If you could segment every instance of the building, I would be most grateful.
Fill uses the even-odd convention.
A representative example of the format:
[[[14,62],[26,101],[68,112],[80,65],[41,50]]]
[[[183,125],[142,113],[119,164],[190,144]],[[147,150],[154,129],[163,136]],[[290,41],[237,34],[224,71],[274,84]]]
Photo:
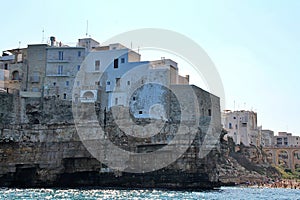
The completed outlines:
[[[274,131],[270,130],[265,130],[267,129],[261,131],[261,145],[264,147],[269,147],[273,145],[274,143]]]
[[[274,145],[280,147],[284,146],[286,147],[290,146],[293,147],[300,146],[300,137],[298,136],[293,136],[292,133],[282,132],[278,132],[278,135],[276,136],[274,136]]]
[[[72,100],[72,89],[74,85],[74,81],[78,71],[80,70],[80,66],[83,61],[85,57],[85,48],[83,47],[54,46],[54,45],[46,48],[46,65],[43,95],[46,97],[51,96],[55,96],[61,99],[68,100]]]
[[[135,90],[144,85],[149,84],[156,84],[154,92],[149,95],[149,88],[143,91],[139,90],[139,98],[143,99],[144,105],[139,105],[140,109],[134,111],[133,115],[136,117],[144,117],[146,118],[150,116],[150,105],[162,103],[158,98],[162,93],[162,86],[168,87],[171,85],[188,84],[189,78],[178,75],[178,70],[177,63],[169,59],[162,58],[161,60],[153,61],[140,61],[140,54],[118,43],[106,46],[96,47],[88,55],[82,65],[82,71],[78,74],[75,85],[74,99],[75,103],[79,100],[87,103],[99,100],[103,106],[109,109],[114,106],[129,106],[130,100],[137,101],[133,95]]]
[[[100,47],[100,43],[90,38],[79,39],[76,47],[70,47],[57,42],[52,35],[50,44],[34,44],[22,49],[14,49],[5,51],[0,60],[3,70],[8,70],[8,72],[3,72],[0,78],[9,80],[6,82],[2,81],[3,88],[7,88],[9,92],[17,91],[22,98],[34,97],[39,98],[54,96],[63,100],[71,100],[73,97],[75,102],[79,100],[82,102],[94,102],[97,100],[101,101],[101,105],[109,109],[113,106],[123,106],[128,105],[134,91],[145,84],[156,84],[156,89],[152,91],[151,98],[149,98],[148,89],[139,91],[139,98],[144,99],[145,103],[143,109],[139,108],[135,111],[134,115],[140,117],[150,117],[150,109],[149,105],[162,103],[163,100],[158,98],[162,93],[167,92],[161,88],[163,87],[167,88],[171,85],[189,85],[189,76],[183,77],[178,74],[178,70],[177,63],[169,59],[162,58],[161,60],[151,61],[141,61],[138,53],[118,43]],[[81,68],[84,68],[84,76],[79,73]],[[73,87],[75,91],[72,97],[72,93]]]
[[[261,127],[257,127],[257,113],[250,111],[240,110],[242,111],[233,111],[227,110],[223,112],[222,121],[223,126],[227,131],[228,132],[227,137],[231,137],[236,144],[243,144],[246,146],[252,145],[259,146],[260,144]]]

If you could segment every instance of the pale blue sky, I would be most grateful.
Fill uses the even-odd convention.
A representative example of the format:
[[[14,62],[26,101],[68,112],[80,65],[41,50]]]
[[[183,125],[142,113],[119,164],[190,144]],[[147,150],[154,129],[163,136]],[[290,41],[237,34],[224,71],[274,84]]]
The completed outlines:
[[[18,47],[21,40],[21,47],[26,47],[26,44],[41,43],[43,38],[42,30],[45,30],[45,42],[51,35],[55,35],[58,40],[74,46],[78,38],[85,37],[87,19],[89,23],[89,35],[100,42],[104,41],[117,34],[134,29],[145,28],[159,28],[168,29],[183,34],[198,43],[208,54],[215,64],[221,76],[225,90],[227,109],[233,109],[235,100],[235,108],[258,111],[258,122],[265,129],[270,129],[276,131],[288,131],[300,136],[300,124],[298,120],[300,111],[300,86],[298,82],[300,61],[299,57],[300,47],[300,11],[300,1],[238,1],[173,1],[95,1],[37,1],[25,1],[11,1],[1,2],[2,25],[1,29],[0,50],[4,50]]]

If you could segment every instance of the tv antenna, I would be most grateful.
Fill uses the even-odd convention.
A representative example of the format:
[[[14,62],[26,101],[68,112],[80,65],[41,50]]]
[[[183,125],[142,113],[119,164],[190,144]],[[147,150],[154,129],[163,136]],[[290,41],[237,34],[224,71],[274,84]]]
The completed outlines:
[[[86,38],[88,35],[88,21],[87,19],[86,28]]]
[[[45,39],[44,32],[45,32],[43,27],[42,34],[42,42],[40,43],[43,43]]]

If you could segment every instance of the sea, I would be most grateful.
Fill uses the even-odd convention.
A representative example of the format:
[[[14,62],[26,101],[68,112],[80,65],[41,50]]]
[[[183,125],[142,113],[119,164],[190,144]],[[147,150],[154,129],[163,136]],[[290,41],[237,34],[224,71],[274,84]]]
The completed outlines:
[[[132,199],[137,200],[142,199],[157,200],[180,199],[223,199],[234,200],[243,199],[247,200],[258,199],[262,200],[265,199],[271,200],[276,199],[284,199],[289,200],[300,199],[300,189],[265,188],[256,188],[234,187],[220,187],[222,188],[206,191],[176,191],[155,189],[151,190],[144,189],[144,190],[136,189],[138,190],[130,189],[132,190],[120,189],[93,189],[89,188],[77,189],[29,189],[7,188],[0,188],[0,199],[27,200],[35,199],[44,200],[55,199],[66,200],[85,199],[83,200],[114,199]]]

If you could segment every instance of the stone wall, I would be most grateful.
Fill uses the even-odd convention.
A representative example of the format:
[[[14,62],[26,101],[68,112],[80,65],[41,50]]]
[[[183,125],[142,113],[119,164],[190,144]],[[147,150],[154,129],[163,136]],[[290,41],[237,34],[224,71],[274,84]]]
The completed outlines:
[[[71,102],[60,100],[54,97],[48,98],[21,98],[15,94],[3,94],[0,99],[1,111],[4,117],[0,119],[0,186],[38,187],[81,186],[126,187],[158,187],[178,189],[188,188],[192,189],[209,188],[218,186],[217,160],[214,158],[218,151],[212,150],[206,157],[200,157],[201,146],[206,134],[207,123],[198,130],[192,144],[184,154],[171,164],[159,170],[145,173],[127,173],[112,169],[101,163],[91,155],[81,141],[73,122],[72,106]],[[102,110],[100,103],[94,103],[91,108],[96,111],[99,120],[98,122],[112,141],[121,148],[139,153],[145,153],[149,151],[154,151],[158,148],[156,144],[168,145],[168,135],[176,134],[176,119],[174,123],[169,123],[162,129],[158,135],[151,138],[141,139],[126,137],[116,123],[111,110]],[[135,123],[142,125],[148,124],[150,119],[140,120],[136,119]],[[206,116],[205,120],[210,121],[211,116]],[[176,114],[175,107],[172,115]]]

